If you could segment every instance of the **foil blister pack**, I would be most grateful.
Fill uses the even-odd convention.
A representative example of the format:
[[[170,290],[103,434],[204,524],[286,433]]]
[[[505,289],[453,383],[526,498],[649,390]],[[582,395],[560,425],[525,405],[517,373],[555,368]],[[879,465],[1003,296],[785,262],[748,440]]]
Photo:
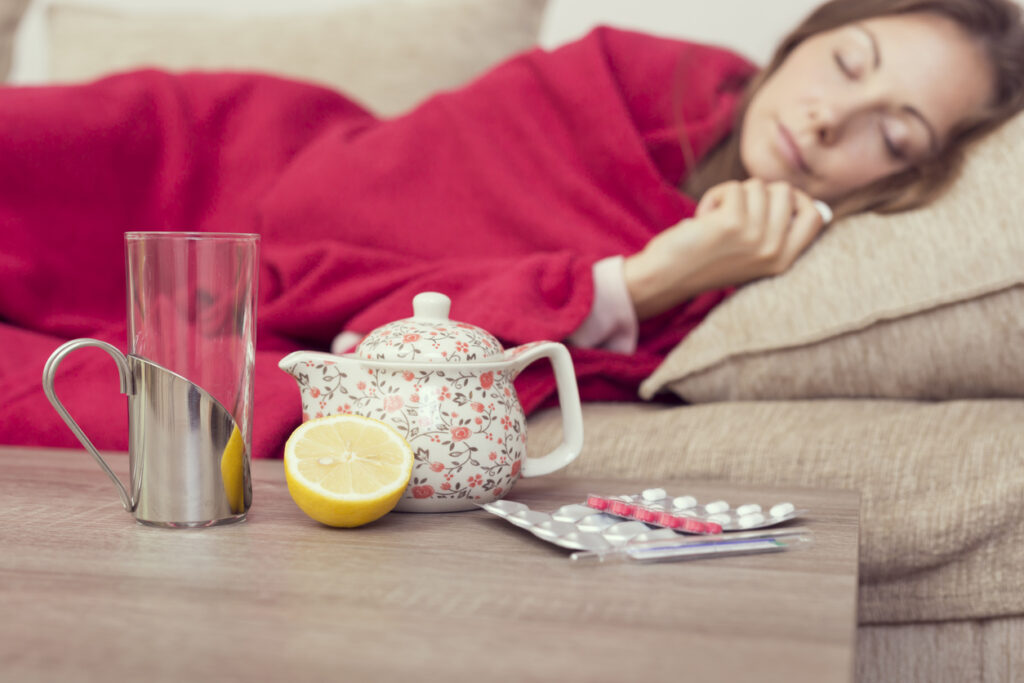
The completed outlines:
[[[693,495],[669,496],[663,488],[645,489],[638,495],[603,496],[592,494],[587,496],[586,506],[617,517],[633,519],[655,526],[668,528],[684,533],[704,534],[765,528],[788,521],[806,513],[806,510],[799,510],[791,502],[779,502],[765,510],[758,503],[748,503],[733,507],[725,500],[718,500],[701,505]]]
[[[557,546],[602,555],[626,547],[664,550],[688,545],[687,555],[695,555],[699,545],[709,552],[764,552],[774,549],[785,549],[786,543],[766,544],[771,534],[758,531],[795,519],[806,512],[787,502],[776,503],[766,510],[754,502],[734,507],[721,500],[701,505],[693,496],[670,496],[662,489],[648,489],[638,494],[610,496],[588,495],[585,503],[564,505],[550,513],[533,510],[523,503],[501,500],[482,505],[485,510]],[[656,559],[668,559],[663,554]]]

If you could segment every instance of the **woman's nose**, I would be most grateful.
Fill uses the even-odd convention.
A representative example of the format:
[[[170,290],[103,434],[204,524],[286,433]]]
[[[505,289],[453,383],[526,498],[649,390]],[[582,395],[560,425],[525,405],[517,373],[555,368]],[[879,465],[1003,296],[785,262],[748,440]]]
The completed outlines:
[[[823,102],[813,105],[808,111],[808,116],[811,128],[815,135],[817,142],[822,145],[831,145],[838,141],[840,130],[840,116],[836,107]]]

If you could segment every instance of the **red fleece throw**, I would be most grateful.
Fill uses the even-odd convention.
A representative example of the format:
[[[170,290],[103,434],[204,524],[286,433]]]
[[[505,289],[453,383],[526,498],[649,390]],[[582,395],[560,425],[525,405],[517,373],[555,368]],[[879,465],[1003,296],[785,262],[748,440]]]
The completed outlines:
[[[402,117],[382,121],[338,92],[253,74],[169,74],[153,71],[132,72],[78,87],[0,88],[0,443],[71,447],[78,443],[44,398],[39,379],[44,361],[63,340],[92,336],[126,349],[123,232],[140,229],[257,232],[262,235],[253,455],[280,456],[284,440],[301,419],[297,385],[276,366],[285,352],[300,348],[325,349],[343,329],[364,333],[384,323],[411,315],[411,299],[422,290],[442,291],[452,297],[452,318],[482,326],[508,346],[540,339],[565,339],[591,310],[593,262],[610,255],[636,253],[654,235],[693,214],[695,203],[676,189],[685,169],[681,141],[684,136],[699,158],[726,134],[752,65],[722,50],[602,28],[555,52],[532,51],[505,63],[461,90],[437,95]],[[572,349],[585,400],[633,400],[638,384],[726,293],[710,293],[641,326],[638,352],[628,356],[600,350]],[[101,351],[85,350],[69,356],[58,373],[57,392],[99,449],[127,449],[125,399],[117,393],[116,367]],[[550,369],[544,363],[521,374],[516,386],[528,412],[555,394]]]

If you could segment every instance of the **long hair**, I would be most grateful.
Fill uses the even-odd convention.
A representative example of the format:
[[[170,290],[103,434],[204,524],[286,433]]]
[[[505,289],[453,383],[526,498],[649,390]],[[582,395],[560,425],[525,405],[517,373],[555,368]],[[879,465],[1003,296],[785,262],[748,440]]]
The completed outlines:
[[[876,181],[849,194],[833,206],[837,217],[864,211],[889,213],[907,210],[925,205],[939,196],[959,173],[967,145],[998,126],[1024,108],[1024,25],[1020,6],[1010,0],[832,0],[817,8],[780,43],[768,65],[750,81],[738,110],[733,132],[701,161],[687,177],[683,189],[696,198],[721,181],[747,177],[740,158],[739,143],[743,118],[752,98],[760,87],[780,66],[797,46],[811,36],[865,19],[893,14],[930,13],[949,18],[983,47],[993,73],[995,88],[993,99],[983,113],[956,126],[943,149],[937,154],[904,170]]]

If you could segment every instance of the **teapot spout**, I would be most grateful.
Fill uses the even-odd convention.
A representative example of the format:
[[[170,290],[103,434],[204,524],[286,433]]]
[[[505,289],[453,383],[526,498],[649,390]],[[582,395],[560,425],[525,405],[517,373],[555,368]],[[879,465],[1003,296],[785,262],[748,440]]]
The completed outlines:
[[[345,378],[355,362],[352,358],[314,351],[298,351],[289,354],[279,361],[279,368],[293,377],[298,385],[301,400],[303,421],[323,416],[329,403],[336,392],[347,393]],[[331,412],[339,412],[343,404],[331,405]],[[347,405],[344,412],[351,412]]]
[[[308,380],[309,370],[320,364],[337,365],[346,362],[343,358],[329,353],[314,351],[297,351],[290,353],[279,361],[278,366],[281,370],[289,374],[303,385],[304,379]]]

